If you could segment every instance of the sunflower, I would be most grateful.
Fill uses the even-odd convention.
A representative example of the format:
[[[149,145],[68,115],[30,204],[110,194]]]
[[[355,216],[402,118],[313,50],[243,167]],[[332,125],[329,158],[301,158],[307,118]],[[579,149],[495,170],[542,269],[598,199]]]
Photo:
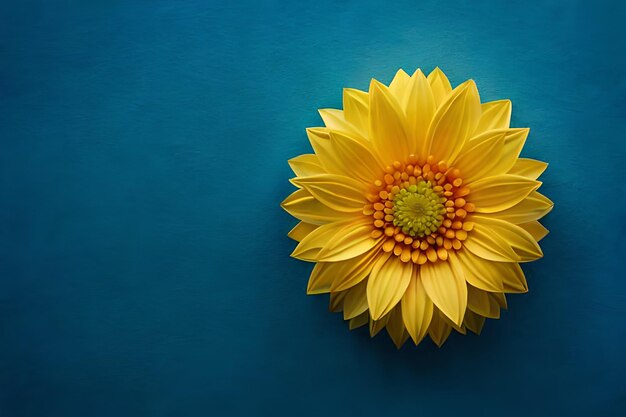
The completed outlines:
[[[368,324],[372,337],[385,328],[398,349],[409,337],[417,345],[427,334],[440,347],[453,330],[465,334],[467,329],[479,335],[486,318],[499,318],[500,309],[507,307],[505,293],[526,293],[528,286],[519,263],[535,260],[543,256],[538,242],[549,232],[537,221],[552,209],[553,203],[537,191],[541,184],[537,179],[547,166],[544,162],[518,157],[529,132],[529,128],[510,128],[511,101],[503,100],[481,103],[475,82],[470,79],[453,89],[444,73],[437,68],[426,77],[419,68],[412,76],[400,69],[388,87],[372,78],[368,92],[347,88],[343,92],[343,110],[327,109],[319,111],[325,126],[306,129],[314,153],[292,158],[289,163],[296,176],[290,181],[298,189],[282,202],[282,208],[301,221],[287,234],[299,243],[291,255],[297,259],[315,263],[308,282],[307,294],[330,293],[330,311],[342,312],[351,329]]]

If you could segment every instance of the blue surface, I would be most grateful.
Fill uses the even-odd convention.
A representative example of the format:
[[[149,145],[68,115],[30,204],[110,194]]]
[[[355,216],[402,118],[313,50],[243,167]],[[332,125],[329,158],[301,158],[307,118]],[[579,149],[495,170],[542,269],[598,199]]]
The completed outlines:
[[[625,263],[626,63],[625,8],[622,2],[504,2],[499,6],[445,2],[316,2],[306,5],[255,2],[51,1],[2,1],[0,12],[0,416],[373,415],[469,416],[488,415],[613,415],[626,411],[626,282]],[[295,222],[277,206],[291,190],[286,159],[309,150],[303,128],[320,124],[316,108],[341,106],[341,87],[367,88],[371,76],[388,83],[397,68],[430,70],[438,64],[455,84],[474,77],[484,100],[511,98],[514,104],[513,125],[532,127],[524,155],[550,161],[543,190],[557,205],[545,222],[552,233],[542,242],[546,258],[525,267],[531,292],[510,297],[510,308],[499,321],[488,321],[481,337],[453,335],[441,350],[430,343],[397,351],[385,334],[370,340],[366,331],[349,332],[339,315],[326,312],[327,297],[305,296],[309,265],[288,258],[294,244],[284,235]]]

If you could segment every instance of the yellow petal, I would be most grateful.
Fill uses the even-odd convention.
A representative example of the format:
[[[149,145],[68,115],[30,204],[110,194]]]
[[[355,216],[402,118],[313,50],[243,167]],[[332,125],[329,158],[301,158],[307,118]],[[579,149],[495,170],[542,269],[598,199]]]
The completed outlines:
[[[440,312],[439,311],[440,317],[440,318],[454,330],[464,335],[466,334],[466,329],[463,324],[461,325],[457,325],[454,323],[446,316]],[[467,310],[466,308],[466,312],[470,310]]]
[[[310,141],[322,142],[329,141],[330,137],[330,129],[323,127],[310,127],[306,129],[307,136]]]
[[[445,318],[444,320],[445,315],[441,312],[436,309],[433,313],[432,320],[428,331],[429,335],[435,344],[440,348],[450,335],[452,329],[450,325],[447,324]]]
[[[347,290],[347,294],[344,300],[344,320],[348,320],[354,318],[367,311],[368,307],[366,292],[367,284],[366,280]]]
[[[427,79],[430,85],[436,105],[439,106],[443,103],[448,94],[452,91],[451,85],[448,79],[444,73],[437,67],[428,75]]]
[[[331,291],[331,287],[333,280],[337,277],[327,272],[327,267],[333,264],[327,263],[322,263],[318,262],[315,265],[310,275],[307,286],[307,294],[311,295],[327,293]]]
[[[480,120],[474,132],[478,134],[488,131],[488,130],[509,128],[512,107],[510,100],[499,100],[481,104],[481,111],[482,109]]]
[[[505,132],[492,130],[484,133],[474,140],[467,142],[459,156],[453,165],[461,171],[463,179],[467,184],[473,181],[484,177],[493,175],[493,169],[500,159],[502,155],[504,147]]]
[[[340,230],[319,252],[317,257],[317,261],[324,262],[334,262],[347,260],[368,252],[384,239],[384,235],[375,239],[370,236],[373,226],[371,219],[363,216],[350,223]]]
[[[373,79],[370,85],[369,97],[370,99],[370,139],[376,152],[385,164],[390,164],[397,160],[403,161],[409,154],[409,146],[405,131],[405,126],[406,122],[405,117],[397,101],[389,91],[387,87]]]
[[[509,222],[491,217],[474,215],[472,219],[474,223],[474,229],[470,234],[474,234],[477,228],[485,231],[493,236],[501,238],[518,256],[520,262],[532,261],[542,257],[543,254],[539,246],[533,237],[523,229]]]
[[[293,228],[292,228],[288,234],[288,237],[299,242],[310,233],[318,227],[318,225],[308,223],[304,222],[300,222]]]
[[[504,210],[515,205],[528,196],[531,192],[536,190],[542,182],[515,175],[506,174],[484,178],[473,182],[470,187],[470,194],[466,199],[476,205],[476,212],[483,213],[491,213]]]
[[[344,113],[343,113],[345,120],[355,128],[362,137],[367,137],[369,126],[369,100],[368,93],[360,90],[349,88],[344,88],[343,93],[343,103]]]
[[[361,282],[370,272],[372,268],[373,262],[380,249],[380,244],[361,255],[343,261],[331,262],[318,262],[314,268],[309,281],[308,294],[313,294],[330,291],[335,292],[340,292],[348,289]],[[330,287],[327,287],[327,282]]]
[[[341,312],[343,309],[344,301],[347,294],[347,291],[342,291],[344,292],[330,293],[329,311],[334,312]]]
[[[314,197],[305,189],[299,189],[294,192],[281,203],[281,207],[290,214],[298,219],[310,224],[319,225],[328,223],[348,218],[348,216],[353,216],[353,214],[343,212],[339,212],[328,207],[323,204]]]
[[[369,312],[367,311],[354,318],[349,321],[349,329],[352,330],[363,326],[369,323]]]
[[[518,226],[529,232],[534,239],[538,242],[546,236],[550,232],[542,224],[537,221],[530,221],[532,222],[518,224]]]
[[[517,266],[508,273],[502,275],[503,291],[507,293],[524,293],[528,292],[528,285],[523,272],[519,264],[510,264]]]
[[[313,154],[303,154],[289,160],[288,161],[289,164],[296,176],[305,176],[316,175],[325,173],[325,172],[321,165],[317,156]]]
[[[362,211],[364,206],[367,202],[365,197],[367,189],[363,183],[354,179],[348,177],[332,174],[323,174],[307,177],[299,177],[292,180],[296,185],[300,186],[306,190],[314,197],[328,207],[340,212],[356,213]]]
[[[365,183],[371,183],[380,178],[384,168],[375,156],[369,146],[362,141],[354,139],[339,132],[330,131],[330,141],[336,158],[341,165],[341,174],[353,177]]]
[[[522,158],[518,158],[513,166],[509,172],[510,174],[523,176],[532,179],[536,179],[544,172],[548,165],[547,163],[540,161],[532,159]]]
[[[309,174],[312,175],[318,175],[326,173],[332,173],[336,174],[341,173],[340,163],[336,161],[330,140],[330,130],[327,128],[307,128],[306,131],[310,143],[315,153],[316,159],[322,171],[315,174]],[[297,175],[301,177],[305,175]]]
[[[420,277],[424,288],[429,297],[437,308],[443,312],[453,322],[458,325],[462,323],[467,304],[467,287],[462,268],[459,264],[454,262],[449,257],[449,261],[439,261],[435,263],[427,263],[421,266],[420,271]]]
[[[403,338],[405,331],[400,304],[398,304],[389,314],[389,319],[386,325],[387,332],[397,348],[400,349],[406,339]]]
[[[389,86],[389,92],[393,95],[400,106],[404,110],[406,109],[406,105],[408,101],[408,97],[410,93],[411,85],[411,78],[403,69],[399,69],[393,79]]]
[[[464,322],[464,324],[469,330],[478,335],[480,335],[483,326],[485,321],[485,317],[479,315],[471,311],[466,311]]]
[[[400,301],[410,282],[413,266],[412,262],[406,263],[402,262],[398,257],[386,254],[380,256],[373,267],[368,280],[367,295],[370,313],[373,319],[377,320],[389,312]]]
[[[496,319],[500,317],[500,309],[497,303],[494,299],[489,297],[488,293],[470,285],[468,288],[468,308],[475,313],[488,318],[492,318]]]
[[[426,159],[428,153],[426,138],[428,132],[428,128],[436,110],[436,103],[430,85],[422,72],[418,69],[412,76],[411,88],[408,96],[406,108],[407,128],[407,137],[409,141],[409,152],[417,155],[421,159]]]
[[[506,134],[505,137],[503,153],[497,165],[498,173],[504,173],[509,171],[515,164],[524,145],[530,131],[530,128],[512,128],[510,129],[505,129]]]
[[[512,168],[516,161],[528,135],[529,129],[525,128],[518,128],[514,129],[497,129],[484,132],[468,141],[457,161],[454,162],[455,166],[459,168],[466,183],[470,184],[470,189],[473,181],[486,177],[501,175],[506,173]]]
[[[331,287],[331,291],[342,291],[350,288],[359,283],[370,274],[374,262],[378,257],[382,243],[379,243],[370,250],[356,257],[343,261],[326,263],[328,272],[336,277]]]
[[[492,298],[500,308],[505,309],[509,308],[508,307],[505,294],[503,293],[489,293],[488,296]]]
[[[465,268],[466,278],[469,284],[484,291],[487,291],[495,294],[501,292],[527,292],[527,287],[523,271],[519,264],[515,262],[504,262],[488,261],[477,257],[466,251],[459,251],[459,257]]]
[[[503,291],[502,274],[509,271],[505,268],[510,265],[510,267],[519,266],[515,263],[505,263],[489,261],[476,256],[468,250],[462,250],[455,253],[455,254],[463,268],[466,281],[473,286],[486,291],[494,292]]]
[[[475,224],[473,230],[468,235],[467,240],[463,242],[464,247],[473,254],[483,259],[492,261],[507,262],[518,262],[520,258],[508,242],[498,235],[494,234],[489,227],[479,224]]]
[[[345,175],[346,171],[344,164],[337,156],[330,139],[330,129],[324,128],[307,128],[306,130],[310,142],[319,163],[322,168],[321,174],[327,173],[332,174]]]
[[[533,191],[523,200],[517,204],[505,210],[490,214],[491,217],[503,220],[516,224],[529,222],[540,219],[552,210],[554,204],[551,200],[536,191]]]
[[[354,221],[351,219],[326,224],[319,227],[314,230],[301,240],[292,253],[291,256],[295,258],[307,261],[318,261],[319,254],[323,247],[329,243],[329,241],[347,225]]]
[[[373,337],[379,333],[382,329],[384,329],[389,319],[390,315],[388,314],[384,316],[378,320],[373,320],[370,313],[370,322],[369,324],[370,336]]]
[[[476,86],[473,80],[469,80],[455,88],[437,110],[429,127],[426,140],[426,146],[429,155],[434,155],[437,161],[443,160],[452,163],[460,152],[469,136],[474,130],[480,116],[480,100]]]
[[[432,302],[427,295],[425,290],[421,282],[418,271],[414,270],[409,284],[401,302],[403,320],[407,330],[416,345],[421,341],[428,331],[433,312],[433,306]]]
[[[305,189],[298,189],[289,196],[281,203],[281,207],[293,216],[305,222],[317,225],[328,223],[337,220],[344,219],[351,214],[339,212],[325,206],[317,200]]]
[[[359,128],[355,127],[352,123],[348,122],[345,117],[343,111],[335,109],[320,109],[318,111],[324,123],[327,128],[345,133],[352,136],[362,138],[362,134]]]

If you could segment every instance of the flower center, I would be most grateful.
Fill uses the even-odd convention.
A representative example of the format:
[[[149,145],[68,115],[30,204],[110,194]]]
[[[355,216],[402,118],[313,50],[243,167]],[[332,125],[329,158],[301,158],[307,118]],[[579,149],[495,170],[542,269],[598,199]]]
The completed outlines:
[[[446,198],[434,191],[430,182],[426,181],[421,181],[416,185],[411,185],[405,189],[401,189],[395,196],[393,200],[394,204],[393,211],[393,224],[401,229],[404,234],[414,237],[421,237],[436,232],[443,222],[446,211],[444,205]]]
[[[433,156],[429,156],[425,163],[420,164],[414,155],[410,155],[406,164],[396,161],[385,169],[384,179],[375,181],[367,198],[371,202],[363,207],[363,214],[372,216],[374,228],[370,234],[374,238],[386,237],[381,248],[386,252],[391,252],[405,262],[412,261],[419,265],[429,262],[447,261],[449,251],[460,250],[473,226],[467,216],[475,210],[474,204],[467,201],[471,190],[464,184],[459,170],[449,166],[444,160],[437,163]]]

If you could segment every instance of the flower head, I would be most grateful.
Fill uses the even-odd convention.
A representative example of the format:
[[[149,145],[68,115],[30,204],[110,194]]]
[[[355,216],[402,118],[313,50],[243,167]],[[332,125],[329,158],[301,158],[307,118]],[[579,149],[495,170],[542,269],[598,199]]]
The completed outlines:
[[[343,110],[319,110],[326,127],[306,129],[315,154],[301,155],[289,161],[296,176],[291,182],[298,188],[281,206],[301,222],[288,234],[299,243],[291,256],[315,263],[308,285],[308,294],[330,293],[332,311],[341,311],[352,329],[369,323],[372,336],[385,327],[398,348],[410,337],[416,345],[428,334],[440,347],[452,331],[480,333],[486,318],[498,318],[500,309],[506,307],[505,293],[527,292],[527,284],[519,263],[535,260],[543,256],[538,242],[548,231],[537,221],[551,210],[553,203],[536,191],[542,183],[536,180],[548,165],[542,162],[518,157],[530,130],[526,128],[510,128],[511,102],[506,100],[481,103],[475,83],[470,79],[453,89],[443,72],[437,68],[426,77],[419,69],[411,76],[400,69],[388,87],[373,79],[368,92],[344,88]]]

